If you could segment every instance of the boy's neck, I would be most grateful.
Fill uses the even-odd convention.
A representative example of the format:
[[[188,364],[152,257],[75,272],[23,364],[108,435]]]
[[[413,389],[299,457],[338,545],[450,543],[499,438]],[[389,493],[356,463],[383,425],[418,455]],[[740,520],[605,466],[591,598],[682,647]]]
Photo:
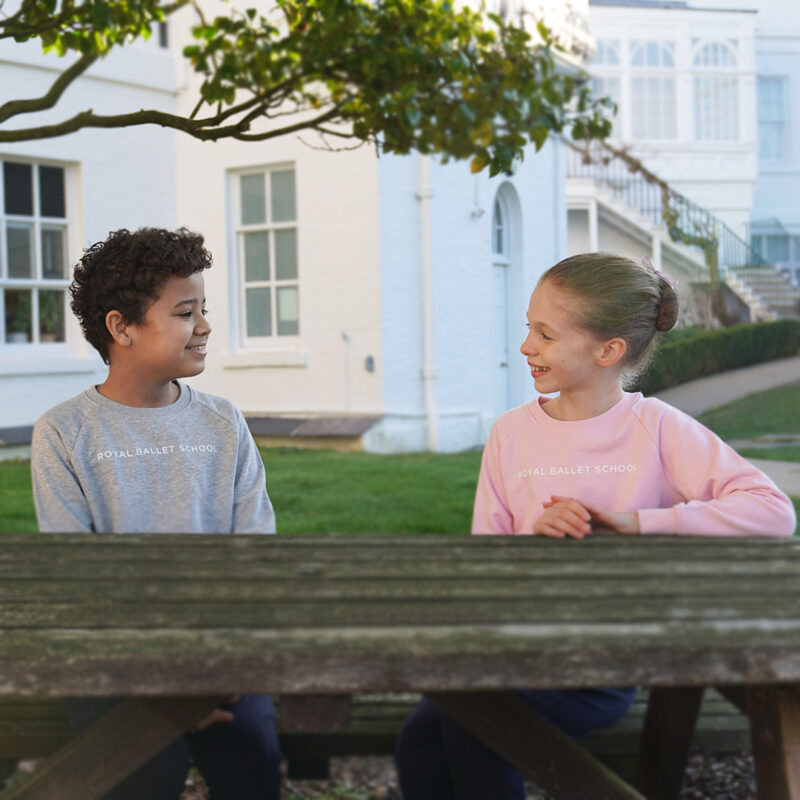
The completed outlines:
[[[180,389],[177,383],[172,380],[165,382],[152,382],[142,381],[140,377],[121,374],[111,369],[105,382],[97,386],[98,392],[107,398],[121,404],[133,407],[144,408],[155,408],[167,406],[177,401],[180,395]]]

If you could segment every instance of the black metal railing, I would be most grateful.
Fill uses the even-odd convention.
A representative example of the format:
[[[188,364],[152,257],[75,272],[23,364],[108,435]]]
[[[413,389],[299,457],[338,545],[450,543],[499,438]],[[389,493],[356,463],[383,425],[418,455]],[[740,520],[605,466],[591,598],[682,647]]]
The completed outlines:
[[[716,254],[716,265],[721,279],[729,269],[751,266],[766,266],[767,262],[754,248],[730,229],[722,220],[673,189],[668,184],[632,159],[628,161],[617,155],[601,143],[594,143],[587,149],[578,149],[570,144],[567,148],[567,176],[574,178],[589,178],[619,201],[634,209],[655,226],[666,229],[671,239],[696,251],[704,263],[710,267],[709,256]]]

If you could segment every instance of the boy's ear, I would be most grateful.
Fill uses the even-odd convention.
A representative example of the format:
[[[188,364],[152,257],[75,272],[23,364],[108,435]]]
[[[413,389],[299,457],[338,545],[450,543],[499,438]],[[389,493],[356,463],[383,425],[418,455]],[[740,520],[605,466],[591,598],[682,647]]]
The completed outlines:
[[[624,356],[627,350],[627,345],[624,339],[618,337],[602,343],[602,350],[598,358],[597,363],[603,367],[610,367],[619,363]]]
[[[132,345],[132,339],[128,325],[124,319],[123,315],[118,310],[112,310],[107,313],[105,320],[106,326],[115,343],[121,346],[126,347]]]

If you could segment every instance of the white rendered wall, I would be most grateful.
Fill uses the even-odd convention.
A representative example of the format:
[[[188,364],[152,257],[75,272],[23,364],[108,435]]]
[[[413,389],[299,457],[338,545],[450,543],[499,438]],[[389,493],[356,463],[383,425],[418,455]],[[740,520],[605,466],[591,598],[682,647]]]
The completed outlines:
[[[380,264],[378,240],[377,161],[374,149],[366,146],[350,151],[326,152],[304,144],[299,136],[285,136],[261,142],[203,142],[187,137],[182,138],[178,154],[180,224],[202,233],[214,259],[214,267],[205,275],[209,317],[213,326],[205,372],[193,381],[197,388],[229,398],[247,414],[311,414],[380,413],[382,378],[380,303]],[[300,321],[299,337],[267,337],[258,345],[244,347],[240,333],[239,297],[236,276],[235,199],[237,170],[284,165],[294,167],[296,180]],[[184,79],[190,90],[180,98],[180,108],[187,114],[195,102],[197,79],[186,70]],[[323,143],[311,132],[302,132],[302,139],[318,148]],[[376,367],[371,373],[364,367],[367,356],[372,356]],[[204,4],[207,13],[214,13],[214,3]]]
[[[760,0],[757,24],[757,69],[759,76],[786,77],[787,96],[784,103],[787,111],[786,156],[781,162],[760,162],[758,183],[752,217],[754,221],[759,220],[777,219],[790,235],[800,236],[800,18],[793,0]]]
[[[72,266],[87,246],[106,237],[111,230],[152,225],[173,228],[177,225],[176,135],[152,126],[115,130],[87,129],[64,137],[0,145],[0,158],[18,158],[49,162],[66,168],[67,211],[70,223],[68,259]],[[45,410],[104,379],[105,368],[96,352],[85,343],[76,320],[68,313],[67,343],[8,347],[0,344],[0,427],[31,425]],[[90,108],[103,115],[145,108],[174,109],[176,85],[173,55],[150,41],[110,55],[69,88],[55,109],[3,124],[8,129],[54,122]],[[0,101],[42,95],[69,61],[52,55],[45,57],[35,43],[19,44],[0,41]]]
[[[525,335],[525,317],[529,296],[540,274],[563,255],[566,244],[566,214],[564,194],[563,157],[559,145],[550,143],[538,155],[531,151],[513,176],[472,175],[466,163],[431,164],[432,300],[435,309],[433,330],[435,418],[438,451],[454,451],[482,445],[497,414],[492,379],[495,368],[491,233],[493,203],[498,189],[507,182],[517,194],[521,212],[518,235],[519,268],[509,281],[509,362],[511,407],[531,399],[535,394],[525,362],[517,350]],[[420,156],[380,158],[380,218],[384,361],[384,420],[366,436],[366,446],[375,451],[418,450],[428,447],[428,424],[422,373],[424,364],[420,227]]]

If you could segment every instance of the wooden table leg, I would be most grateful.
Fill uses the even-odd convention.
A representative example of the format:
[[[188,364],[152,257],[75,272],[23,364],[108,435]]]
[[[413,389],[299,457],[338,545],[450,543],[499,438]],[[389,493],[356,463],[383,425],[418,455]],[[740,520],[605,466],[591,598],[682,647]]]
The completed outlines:
[[[643,796],[597,759],[524,704],[520,698],[509,692],[451,692],[426,695],[438,707],[558,800],[585,800],[590,797],[594,800],[644,800]]]
[[[45,761],[28,777],[2,794],[2,800],[61,800],[68,798],[97,800],[183,734],[189,728],[223,702],[222,698],[208,697],[166,698],[165,697],[129,699],[114,707]]]
[[[702,687],[655,687],[650,690],[647,711],[641,736],[634,775],[633,784],[648,800],[675,800],[680,794],[697,718],[704,691]]]
[[[800,800],[800,695],[795,687],[767,686],[761,687],[748,687],[746,691],[748,713],[750,717],[752,742],[759,798],[763,800]]]

